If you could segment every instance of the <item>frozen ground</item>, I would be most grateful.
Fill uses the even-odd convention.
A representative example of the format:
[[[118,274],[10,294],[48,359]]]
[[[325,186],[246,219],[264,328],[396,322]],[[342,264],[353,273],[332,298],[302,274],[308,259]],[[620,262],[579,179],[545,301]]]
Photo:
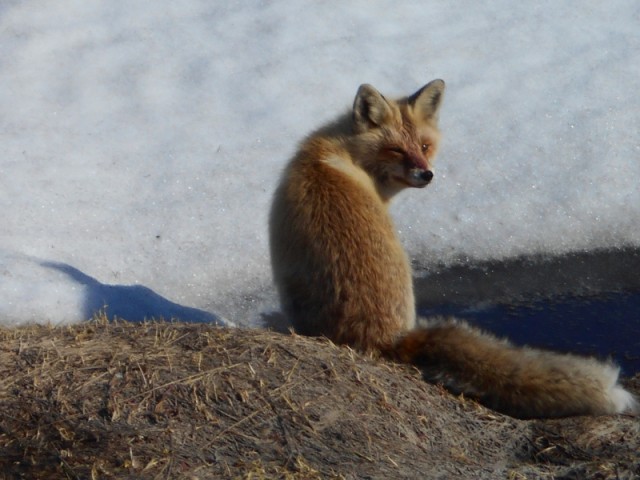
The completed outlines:
[[[301,137],[350,105],[359,83],[370,82],[387,95],[409,94],[434,77],[445,78],[448,89],[440,123],[445,136],[434,184],[425,190],[405,192],[393,206],[398,228],[418,268],[511,259],[522,254],[550,256],[575,251],[640,245],[640,29],[640,6],[636,0],[511,2],[506,0],[454,2],[429,6],[425,2],[363,1],[210,2],[205,0],[151,1],[4,0],[0,5],[0,320],[6,323],[81,321],[106,304],[109,312],[135,319],[150,315],[177,316],[197,321],[215,321],[219,315],[241,324],[258,324],[263,313],[278,309],[270,275],[266,225],[269,202],[280,171]]]

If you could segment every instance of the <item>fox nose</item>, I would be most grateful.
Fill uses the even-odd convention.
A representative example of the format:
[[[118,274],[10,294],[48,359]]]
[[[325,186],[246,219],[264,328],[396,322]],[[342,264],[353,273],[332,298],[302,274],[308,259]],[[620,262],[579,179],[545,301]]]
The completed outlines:
[[[428,183],[432,180],[434,175],[432,171],[430,170],[425,170],[420,174],[420,178],[427,183]]]

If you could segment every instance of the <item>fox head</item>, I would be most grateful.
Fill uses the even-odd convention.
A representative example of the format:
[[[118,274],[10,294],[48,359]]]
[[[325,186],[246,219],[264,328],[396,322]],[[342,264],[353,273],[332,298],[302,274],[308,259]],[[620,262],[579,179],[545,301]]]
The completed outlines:
[[[404,188],[410,187],[421,188],[429,184],[433,177],[433,162],[438,146],[440,135],[437,127],[438,113],[444,95],[445,83],[440,79],[432,81],[410,96],[396,101],[387,99],[369,84],[361,85],[355,98],[352,116],[352,122],[354,134],[353,143],[356,153],[356,162],[372,177],[381,196],[387,200]]]

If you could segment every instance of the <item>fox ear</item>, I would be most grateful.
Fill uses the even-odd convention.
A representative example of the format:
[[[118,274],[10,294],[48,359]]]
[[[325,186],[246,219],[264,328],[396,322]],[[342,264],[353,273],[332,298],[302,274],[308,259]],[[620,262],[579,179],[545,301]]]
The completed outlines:
[[[362,133],[373,127],[380,126],[386,123],[392,116],[392,111],[390,106],[384,97],[373,87],[367,84],[363,84],[359,88],[354,101],[353,112],[353,116],[354,126],[357,133]]]
[[[438,116],[438,112],[444,96],[445,82],[439,78],[428,83],[414,94],[408,98],[408,104],[412,106],[415,111],[420,113],[425,121],[432,119],[437,120]]]

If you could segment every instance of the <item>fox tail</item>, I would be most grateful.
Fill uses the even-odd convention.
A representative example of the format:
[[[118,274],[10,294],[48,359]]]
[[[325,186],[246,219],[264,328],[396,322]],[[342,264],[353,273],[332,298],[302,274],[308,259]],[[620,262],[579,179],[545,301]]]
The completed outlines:
[[[441,384],[450,391],[473,398],[488,407],[517,418],[538,418],[563,417],[575,415],[599,415],[621,413],[640,414],[640,407],[636,399],[618,383],[619,369],[616,365],[591,358],[515,346],[507,341],[481,331],[461,321],[453,319],[438,319],[430,321],[425,327],[410,331],[403,335],[384,353],[393,360],[418,366],[428,382]]]

